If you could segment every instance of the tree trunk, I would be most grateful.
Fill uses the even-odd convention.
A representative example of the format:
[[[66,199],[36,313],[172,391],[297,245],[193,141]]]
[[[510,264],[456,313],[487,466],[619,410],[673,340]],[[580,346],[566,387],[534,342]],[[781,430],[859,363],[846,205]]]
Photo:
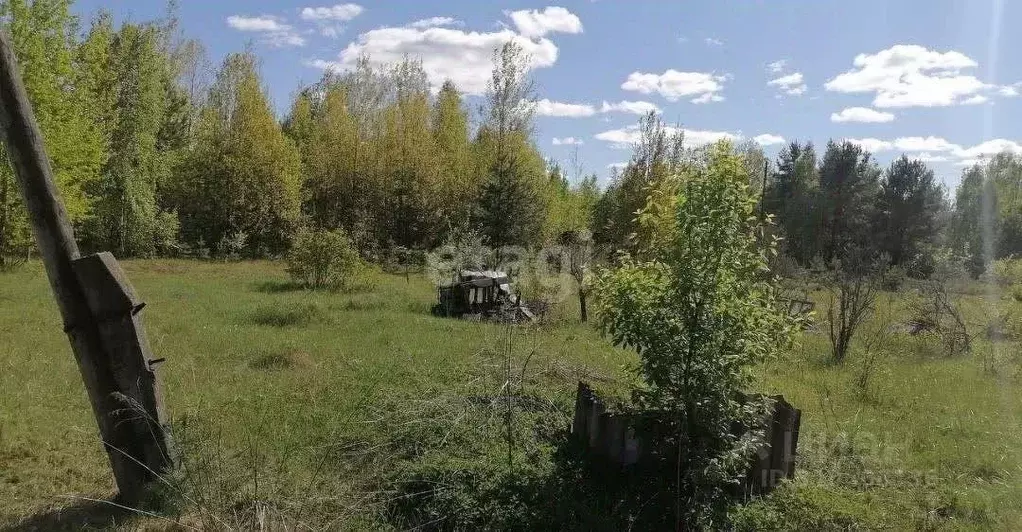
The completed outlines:
[[[588,318],[587,311],[587,303],[586,296],[585,292],[580,290],[579,293],[580,317],[580,321],[583,323],[586,323]]]

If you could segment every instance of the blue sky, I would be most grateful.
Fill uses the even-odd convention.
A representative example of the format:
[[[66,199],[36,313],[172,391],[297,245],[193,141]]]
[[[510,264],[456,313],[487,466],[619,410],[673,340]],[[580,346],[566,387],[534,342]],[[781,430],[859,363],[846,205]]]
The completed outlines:
[[[451,76],[467,92],[481,92],[490,68],[490,49],[504,40],[515,38],[532,54],[539,99],[536,140],[546,156],[565,161],[577,142],[586,171],[608,176],[610,165],[626,161],[639,110],[656,106],[668,122],[685,129],[691,146],[723,136],[757,139],[772,157],[781,146],[780,140],[810,140],[821,146],[830,138],[851,138],[874,151],[883,165],[902,152],[927,160],[947,185],[957,185],[962,166],[1005,148],[1022,153],[1022,62],[1014,56],[1022,47],[1022,32],[1010,31],[1022,17],[1022,2],[988,0],[864,1],[755,0],[695,1],[584,0],[573,2],[390,1],[318,2],[313,0],[180,0],[179,14],[184,34],[203,40],[214,63],[251,43],[262,60],[263,77],[279,112],[283,113],[295,89],[317,80],[325,68],[346,69],[360,52],[384,62],[406,54],[421,55],[434,83]],[[74,9],[85,19],[104,6],[120,19],[149,20],[165,12],[163,1],[121,0],[79,0]]]

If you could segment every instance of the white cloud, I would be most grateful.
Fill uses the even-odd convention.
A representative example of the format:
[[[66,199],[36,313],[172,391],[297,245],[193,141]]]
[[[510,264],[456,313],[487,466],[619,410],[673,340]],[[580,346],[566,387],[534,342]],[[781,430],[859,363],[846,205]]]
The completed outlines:
[[[724,97],[717,94],[705,93],[700,96],[691,100],[691,103],[696,104],[702,104],[714,102],[719,102],[724,100]]]
[[[627,162],[615,162],[607,165],[606,168],[609,170],[616,170],[620,171],[622,169],[627,166]]]
[[[580,139],[574,137],[570,137],[560,138],[554,137],[552,140],[552,144],[556,146],[561,145],[582,145],[585,143]]]
[[[931,153],[921,152],[920,153],[908,154],[907,157],[912,160],[919,160],[923,162],[945,162],[950,160],[948,156],[942,155],[935,155]]]
[[[780,59],[767,64],[767,68],[768,72],[777,74],[785,70],[788,64],[788,59]]]
[[[777,87],[786,94],[795,96],[803,94],[807,90],[807,86],[803,80],[803,75],[799,72],[785,75],[768,81],[768,85]]]
[[[227,22],[229,26],[240,31],[264,32],[281,31],[291,30],[289,26],[279,21],[274,17],[266,16],[249,17],[236,15],[227,17]]]
[[[703,146],[722,139],[738,139],[737,135],[727,132],[702,130],[680,129],[668,126],[664,128],[668,134],[684,133],[684,145],[691,148]],[[623,128],[605,131],[594,135],[596,139],[611,143],[612,147],[622,149],[629,149],[640,140],[641,134],[638,125],[631,125]]]
[[[586,104],[566,103],[553,101],[544,98],[536,102],[535,113],[539,116],[562,117],[587,117],[595,114],[596,110],[592,105]]]
[[[893,149],[893,142],[873,138],[863,138],[859,139],[853,138],[846,138],[842,140],[858,145],[867,151],[874,152],[885,151]]]
[[[844,109],[837,113],[832,113],[829,119],[833,122],[849,122],[880,123],[891,122],[896,118],[893,113],[877,111],[873,109],[861,107],[852,107]]]
[[[1022,144],[1011,140],[1003,139],[992,139],[968,148],[956,150],[955,155],[964,160],[979,159],[992,156],[1005,151],[1015,154],[1022,154]]]
[[[963,147],[939,137],[930,136],[924,137],[914,136],[912,137],[900,137],[893,140],[882,140],[873,138],[859,139],[844,139],[859,145],[872,152],[892,151],[913,152],[909,157],[929,162],[941,162],[954,161],[957,166],[971,166],[997,154],[1005,151],[1016,154],[1022,154],[1022,143],[1006,139],[992,139],[968,148]]]
[[[563,7],[549,6],[542,11],[536,10],[524,10],[514,11],[507,14],[511,19],[520,34],[530,38],[543,36],[549,33],[556,32],[575,34],[580,33],[584,30],[580,19]]]
[[[236,15],[227,17],[227,25],[239,31],[252,32],[261,34],[263,42],[271,46],[279,47],[290,46],[301,46],[305,45],[305,39],[295,32],[292,27],[281,20],[275,17],[265,15],[252,17]]]
[[[960,102],[964,105],[973,105],[985,103],[989,100],[987,97],[981,94],[976,94]]]
[[[676,101],[684,97],[693,96],[692,103],[705,103],[711,101],[720,101],[724,98],[717,93],[723,90],[723,82],[727,80],[727,76],[700,72],[682,72],[670,69],[661,74],[634,72],[630,74],[626,80],[620,87],[625,90],[634,91],[644,94],[658,93],[669,101]]]
[[[753,138],[754,141],[761,146],[768,146],[776,144],[780,144],[785,142],[785,140],[782,136],[770,134],[761,134],[754,137]]]
[[[650,102],[644,101],[630,101],[624,100],[616,103],[609,103],[604,100],[599,111],[603,113],[614,112],[618,112],[629,113],[639,115],[645,115],[651,111],[660,113],[661,109],[656,105]]]
[[[725,43],[719,39],[711,37],[708,37],[704,39],[704,41],[707,45],[714,46],[721,46]]]
[[[1014,97],[1019,95],[1019,93],[1015,86],[1003,86],[998,89],[998,93],[1002,96],[1009,97]]]
[[[480,32],[438,27],[425,28],[397,27],[385,27],[372,30],[362,34],[345,48],[334,61],[315,60],[307,62],[311,66],[339,71],[351,70],[360,56],[368,55],[374,64],[393,64],[407,57],[420,58],[432,87],[438,89],[446,79],[450,79],[466,94],[479,95],[484,93],[493,67],[492,59],[493,51],[511,39],[521,46],[531,59],[530,68],[551,67],[556,61],[559,52],[555,44],[546,38],[528,39],[508,29],[491,32]]]
[[[451,25],[458,26],[462,25],[462,22],[451,17],[437,16],[418,20],[411,23],[407,24],[408,27],[421,29],[425,28],[434,27],[449,26]]]
[[[977,62],[964,54],[956,51],[938,52],[916,45],[898,44],[874,54],[859,54],[854,59],[852,69],[838,75],[824,84],[825,88],[830,91],[846,93],[874,93],[873,104],[877,108],[918,107],[934,107],[980,103],[985,95],[996,91],[1008,97],[1013,91],[1013,86],[999,87],[985,83],[974,76],[962,71],[978,67]]]
[[[894,140],[893,147],[902,151],[933,152],[952,152],[960,149],[960,146],[949,142],[942,138],[930,136],[926,137],[912,136],[914,137],[901,137]]]
[[[351,20],[361,14],[365,10],[359,5],[351,3],[339,4],[333,6],[323,7],[306,7],[301,10],[300,15],[303,20],[316,21],[346,22]]]

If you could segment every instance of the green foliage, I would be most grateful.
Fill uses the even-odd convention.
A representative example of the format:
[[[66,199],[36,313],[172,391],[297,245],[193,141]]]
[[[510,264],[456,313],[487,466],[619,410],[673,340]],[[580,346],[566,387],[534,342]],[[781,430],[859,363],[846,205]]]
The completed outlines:
[[[675,176],[669,183],[654,190],[638,219],[646,237],[639,243],[643,258],[626,258],[620,268],[603,272],[596,282],[598,320],[616,344],[632,347],[641,355],[641,374],[647,386],[638,393],[644,407],[678,412],[681,476],[678,497],[685,496],[684,522],[710,524],[726,499],[723,490],[743,473],[743,452],[749,442],[730,432],[734,422],[754,426],[754,409],[737,404],[736,398],[750,383],[750,367],[775,355],[792,339],[795,324],[777,304],[774,281],[767,279],[767,257],[774,252],[775,242],[760,243],[761,228],[753,214],[758,198],[751,193],[743,162],[724,141],[709,148],[704,165]]]
[[[1007,258],[994,261],[991,266],[991,271],[994,281],[999,285],[1003,287],[1008,287],[1016,285],[1022,285],[1022,259]]]
[[[89,217],[95,199],[89,192],[98,178],[106,156],[102,134],[99,125],[92,121],[87,110],[89,94],[67,89],[75,86],[77,65],[74,54],[76,23],[68,0],[7,0],[0,3],[0,16],[5,30],[9,33],[22,78],[45,142],[58,189],[71,222],[79,225]],[[25,214],[10,166],[0,163],[0,257],[24,257],[31,247],[30,235]],[[0,159],[7,159],[4,149]]]
[[[765,206],[768,211],[776,214],[779,228],[784,236],[783,246],[785,253],[795,259],[800,265],[807,267],[820,250],[817,238],[820,224],[818,204],[818,180],[815,151],[811,143],[802,144],[793,142],[781,150],[778,158],[777,169],[773,175],[765,197]]]
[[[904,155],[892,163],[882,177],[876,206],[877,212],[876,227],[873,232],[874,238],[880,239],[880,251],[888,255],[893,266],[901,265],[923,252],[926,247],[934,244],[939,234],[942,215],[947,210],[943,192],[935,180],[933,172],[927,168],[923,162],[916,160],[911,161]]]
[[[821,242],[821,253],[825,262],[841,261],[850,253],[861,253],[860,249],[870,249],[875,248],[871,231],[875,210],[873,199],[877,194],[881,172],[869,153],[857,145],[846,141],[839,143],[830,141],[820,165],[819,174],[820,210],[821,231],[817,234]]]
[[[618,250],[635,251],[635,237],[640,228],[636,217],[638,212],[645,207],[651,188],[681,170],[683,163],[683,134],[668,130],[661,116],[653,111],[640,120],[638,128],[640,134],[631,158],[620,174],[616,175],[594,208],[594,238],[599,243]]]
[[[303,231],[296,236],[293,246],[287,258],[289,274],[296,283],[312,289],[331,288],[344,288],[350,285],[362,268],[361,261],[348,236],[341,229],[332,231]]]
[[[245,252],[253,256],[286,251],[300,214],[301,165],[298,151],[277,122],[259,80],[255,57],[250,54],[234,54],[227,57],[210,92],[208,103],[200,116],[196,141],[177,173],[167,186],[167,203],[178,212],[183,237],[190,245],[202,240],[215,243],[241,233],[247,234]]]
[[[511,40],[494,53],[494,67],[486,94],[485,121],[477,136],[476,149],[479,167],[486,177],[481,187],[476,222],[488,245],[493,248],[508,246],[530,246],[541,243],[543,223],[547,207],[546,198],[543,193],[545,165],[531,138],[535,96],[532,82],[529,77],[528,59],[521,47]]]
[[[99,198],[88,232],[94,247],[114,249],[122,256],[150,256],[156,252],[159,211],[157,204],[157,188],[169,172],[167,152],[159,149],[159,136],[168,112],[169,102],[165,81],[170,75],[169,56],[162,48],[161,28],[153,24],[142,25],[126,24],[110,38],[106,35],[110,28],[101,18],[93,28],[95,42],[85,41],[91,47],[82,54],[100,54],[97,48],[109,42],[107,71],[97,73],[99,80],[90,80],[89,88],[105,94],[96,94],[98,121],[108,120],[109,157],[105,165],[102,180],[96,184],[95,195]],[[109,93],[113,95],[113,102],[104,102]]]

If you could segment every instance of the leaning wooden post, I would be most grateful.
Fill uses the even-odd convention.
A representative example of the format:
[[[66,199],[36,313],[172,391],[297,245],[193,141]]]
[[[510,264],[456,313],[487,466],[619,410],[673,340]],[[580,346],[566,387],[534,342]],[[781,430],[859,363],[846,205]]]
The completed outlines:
[[[0,31],[0,132],[21,190],[36,241],[94,412],[122,500],[132,502],[140,497],[146,484],[171,466],[165,420],[159,382],[151,355],[138,314],[144,304],[140,302],[113,256],[106,252],[81,258],[71,226],[55,185],[41,135],[19,73],[9,37],[5,31]]]

